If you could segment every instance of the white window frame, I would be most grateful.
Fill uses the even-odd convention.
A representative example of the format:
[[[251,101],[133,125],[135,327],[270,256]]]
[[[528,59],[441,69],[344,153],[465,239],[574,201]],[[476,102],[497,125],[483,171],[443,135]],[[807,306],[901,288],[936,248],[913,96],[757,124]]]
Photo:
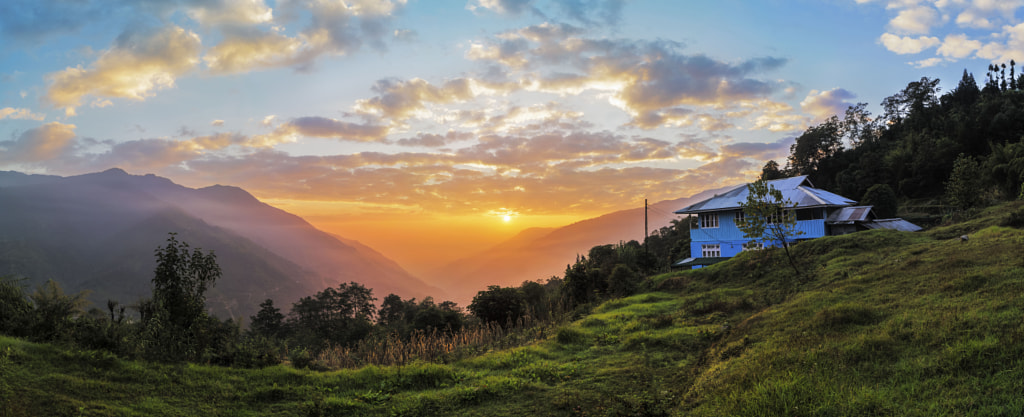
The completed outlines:
[[[721,257],[721,244],[702,244],[701,247],[702,253],[702,257]]]
[[[745,221],[745,214],[743,210],[740,210],[735,213],[734,222],[734,224],[738,227],[742,225]]]
[[[765,247],[764,242],[760,241],[751,241],[753,242],[748,242],[742,245],[742,251],[753,250],[763,250]]]
[[[718,228],[720,223],[718,213],[703,213],[699,215],[699,220],[701,228]]]

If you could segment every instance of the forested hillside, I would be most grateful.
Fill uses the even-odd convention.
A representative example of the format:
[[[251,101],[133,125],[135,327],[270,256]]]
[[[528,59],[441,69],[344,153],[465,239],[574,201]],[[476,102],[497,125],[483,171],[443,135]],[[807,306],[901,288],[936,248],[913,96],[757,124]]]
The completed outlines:
[[[946,92],[939,91],[939,80],[925,77],[907,84],[905,88],[881,101],[882,115],[870,115],[864,103],[848,108],[844,115],[832,117],[820,124],[809,128],[797,138],[784,166],[772,160],[765,165],[762,176],[768,179],[793,175],[808,175],[816,187],[830,190],[849,197],[875,204],[885,188],[889,188],[902,205],[905,214],[932,222],[942,215],[942,210],[934,206],[945,205],[958,211],[1019,197],[1024,175],[1024,78],[1015,76],[1015,63],[1011,61],[1010,66],[990,66],[980,88],[974,76],[965,70],[957,86]]]

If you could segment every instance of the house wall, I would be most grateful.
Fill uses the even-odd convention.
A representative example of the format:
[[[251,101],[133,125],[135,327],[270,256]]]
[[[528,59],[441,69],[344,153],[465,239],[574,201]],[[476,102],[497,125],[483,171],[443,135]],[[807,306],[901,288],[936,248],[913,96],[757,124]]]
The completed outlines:
[[[718,211],[719,226],[708,228],[695,228],[690,230],[691,242],[691,257],[702,257],[702,245],[719,243],[722,257],[730,257],[734,256],[743,250],[743,244],[750,241],[736,225],[735,218],[736,214],[740,210]],[[825,219],[797,221],[796,230],[802,233],[791,240],[822,237],[826,235]]]

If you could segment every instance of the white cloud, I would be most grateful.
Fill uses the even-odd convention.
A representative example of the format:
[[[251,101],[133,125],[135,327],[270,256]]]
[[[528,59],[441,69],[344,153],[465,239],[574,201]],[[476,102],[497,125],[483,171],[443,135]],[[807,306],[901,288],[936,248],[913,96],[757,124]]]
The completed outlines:
[[[885,32],[878,40],[889,50],[898,54],[914,54],[919,53],[926,49],[931,48],[942,43],[939,39],[935,37],[922,36],[917,38],[907,37],[903,37]]]
[[[977,50],[981,48],[982,44],[980,41],[969,39],[966,34],[960,34],[956,35],[947,35],[941,45],[937,50],[937,54],[950,58],[959,59],[968,57]]]
[[[915,6],[917,7],[908,8],[900,11],[897,16],[889,22],[890,26],[898,32],[906,34],[925,34],[929,33],[932,27],[941,21],[941,17],[939,13],[936,9],[926,6]]]
[[[918,61],[910,62],[911,65],[917,68],[925,68],[934,66],[944,61],[945,60],[941,58],[934,57]]]

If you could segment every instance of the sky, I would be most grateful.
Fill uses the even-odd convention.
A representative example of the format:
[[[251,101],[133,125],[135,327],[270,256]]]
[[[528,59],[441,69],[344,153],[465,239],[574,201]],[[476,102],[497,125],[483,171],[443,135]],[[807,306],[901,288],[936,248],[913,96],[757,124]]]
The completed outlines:
[[[876,115],[881,101],[922,77],[938,78],[943,92],[955,87],[965,69],[981,80],[989,64],[1024,58],[1024,23],[1018,16],[1024,0],[729,0],[701,1],[583,0],[3,0],[0,4],[0,170],[68,176],[119,167],[133,174],[155,173],[192,188],[220,184],[240,186],[267,203],[302,216],[320,228],[370,245],[416,273],[474,253],[530,227],[553,227],[618,210],[753,180],[768,159],[783,162],[795,137],[809,127],[862,101]]]

